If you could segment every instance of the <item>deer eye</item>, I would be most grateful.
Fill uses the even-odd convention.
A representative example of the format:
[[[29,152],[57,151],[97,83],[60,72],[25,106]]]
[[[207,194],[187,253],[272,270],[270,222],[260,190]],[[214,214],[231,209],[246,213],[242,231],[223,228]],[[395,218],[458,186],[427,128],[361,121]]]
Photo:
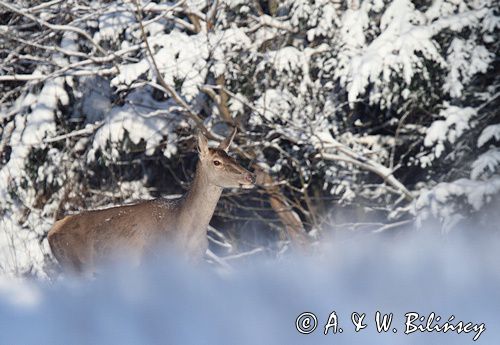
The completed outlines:
[[[215,166],[217,166],[221,165],[221,162],[217,160],[214,160],[213,162]]]

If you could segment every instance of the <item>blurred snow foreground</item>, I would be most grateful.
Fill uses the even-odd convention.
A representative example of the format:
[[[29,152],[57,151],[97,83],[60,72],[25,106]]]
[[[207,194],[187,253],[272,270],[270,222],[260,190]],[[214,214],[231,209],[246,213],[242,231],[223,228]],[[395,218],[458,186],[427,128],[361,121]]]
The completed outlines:
[[[285,344],[325,343],[368,344],[472,344],[475,332],[416,332],[405,334],[405,313],[414,312],[426,317],[433,312],[445,322],[453,315],[452,324],[462,321],[478,325],[484,323],[485,328],[477,340],[477,344],[492,344],[499,338],[500,282],[500,269],[498,265],[498,240],[475,240],[447,237],[445,241],[436,237],[416,236],[405,240],[388,240],[338,241],[315,257],[285,257],[278,261],[253,260],[237,266],[230,272],[221,272],[210,266],[189,266],[170,257],[157,259],[141,268],[113,267],[94,280],[76,280],[66,277],[54,282],[0,280],[0,331],[2,344]],[[300,334],[295,327],[297,317],[304,312],[314,313],[317,318],[317,328],[311,335]],[[376,310],[386,314],[393,313],[394,319],[390,331],[378,333],[374,322]],[[365,313],[365,329],[355,332],[351,317],[354,312]],[[338,326],[344,330],[335,334],[332,327],[324,334],[328,318],[334,310],[338,318]]]

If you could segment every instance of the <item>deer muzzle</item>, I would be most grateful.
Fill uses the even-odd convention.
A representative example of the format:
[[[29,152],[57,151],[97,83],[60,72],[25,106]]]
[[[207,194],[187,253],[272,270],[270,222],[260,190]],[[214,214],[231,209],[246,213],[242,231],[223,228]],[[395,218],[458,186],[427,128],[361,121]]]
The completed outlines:
[[[242,188],[246,189],[250,189],[254,188],[256,179],[255,175],[250,173],[246,173],[244,177],[244,181],[246,182],[243,186],[242,184]]]

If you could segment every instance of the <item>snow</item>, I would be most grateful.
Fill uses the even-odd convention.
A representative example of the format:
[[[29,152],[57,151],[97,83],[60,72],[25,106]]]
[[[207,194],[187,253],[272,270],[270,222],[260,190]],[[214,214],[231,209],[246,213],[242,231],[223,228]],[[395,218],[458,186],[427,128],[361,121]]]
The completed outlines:
[[[111,109],[112,108],[111,99],[112,92],[110,86],[110,81],[103,78],[97,77],[91,77],[83,80],[83,88],[81,104],[81,111],[85,118],[87,125],[96,123],[104,119]]]
[[[485,73],[487,70],[494,57],[494,54],[490,52],[482,45],[477,45],[474,39],[464,40],[455,37],[448,48],[447,57],[447,62],[449,70],[445,83],[443,87],[445,91],[449,92],[452,97],[460,97],[465,84],[469,83],[473,76],[479,73]]]
[[[121,84],[130,85],[139,78],[138,77],[147,72],[150,68],[149,62],[145,59],[144,59],[136,63],[125,64],[120,67],[120,73],[116,77],[112,79],[111,84],[113,86],[117,86]]]
[[[485,128],[481,133],[478,139],[477,144],[478,147],[481,147],[490,140],[494,138],[496,141],[500,141],[500,124],[493,124],[495,125],[490,125]]]
[[[444,143],[448,142],[452,144],[467,130],[472,127],[471,124],[471,120],[477,115],[475,109],[471,107],[462,108],[444,103],[445,108],[440,111],[439,116],[445,118],[445,120],[435,120],[427,130],[424,141],[424,145],[429,147],[435,145],[435,157],[439,158],[444,151]]]
[[[432,215],[444,224],[443,231],[447,232],[454,228],[455,223],[450,220],[458,216],[464,217],[457,208],[459,204],[454,202],[458,199],[464,199],[471,206],[473,211],[479,211],[484,205],[490,201],[493,196],[500,192],[500,175],[494,175],[486,180],[473,180],[464,178],[456,180],[452,182],[443,182],[439,183],[431,189],[422,191],[416,200],[413,205],[417,223],[421,224]]]
[[[23,182],[28,183],[26,168],[26,163],[32,147],[43,147],[43,139],[50,135],[54,135],[56,131],[55,121],[54,117],[59,103],[67,106],[69,99],[64,89],[64,78],[56,78],[46,82],[34,102],[34,95],[29,94],[24,97],[22,103],[33,102],[30,114],[19,114],[15,119],[15,128],[10,139],[12,150],[9,161],[4,165],[0,167],[0,207],[2,211],[0,225],[0,270],[18,274],[23,268],[34,266],[39,270],[43,263],[43,251],[37,239],[37,232],[17,224],[23,212],[24,205],[19,203],[19,198],[30,204],[34,201],[36,189],[31,189],[27,192],[15,187]],[[41,222],[37,223],[38,230],[45,229]]]
[[[366,43],[365,32],[369,24],[369,19],[365,4],[364,2],[362,8],[357,10],[348,9],[344,14],[342,18],[342,25],[340,29],[340,39],[342,43],[342,47],[337,57],[339,66],[337,67],[336,77],[340,80],[341,84],[346,85],[351,72],[350,63],[351,65],[351,59],[361,53],[361,49]]]
[[[339,4],[335,4],[327,0],[318,0],[313,3],[306,0],[295,1],[289,0],[284,2],[284,7],[289,6],[292,8],[290,22],[291,26],[298,29],[305,25],[308,29],[306,32],[307,39],[311,42],[322,37],[332,37],[335,33],[335,29],[340,25],[340,20],[337,8]]]
[[[44,264],[44,253],[48,252],[48,248],[46,243],[42,244],[39,243],[37,232],[33,231],[26,227],[20,227],[17,223],[17,219],[13,216],[12,212],[6,212],[0,221],[0,280],[2,275],[9,276],[14,276],[23,273],[32,268],[34,273],[41,277],[46,276],[43,272]],[[49,229],[40,223],[39,228],[47,230]]]
[[[286,91],[287,90],[282,91],[274,89],[269,89],[255,102],[257,108],[264,118],[268,120],[278,117],[285,120],[291,117],[291,113],[293,101],[293,95]],[[261,124],[262,120],[259,114],[253,114],[249,121],[254,124]]]
[[[252,43],[251,39],[247,35],[244,30],[235,26],[233,26],[225,30],[221,30],[208,34],[208,44],[212,52],[214,60],[211,70],[216,77],[223,75],[226,70],[227,60],[239,54],[243,49],[247,49],[251,47]]]
[[[113,42],[118,40],[123,31],[136,22],[134,13],[130,11],[130,6],[136,6],[132,3],[128,4],[120,3],[111,3],[107,6],[107,10],[98,19],[98,26],[99,28],[94,35],[94,40],[99,43],[108,40]]]
[[[473,162],[472,167],[471,174],[471,179],[477,179],[486,172],[491,174],[495,173],[500,165],[500,149],[496,148],[492,148],[486,152],[482,154]]]
[[[294,47],[285,47],[277,51],[271,51],[266,54],[258,69],[265,69],[264,64],[272,64],[273,68],[277,71],[281,73],[288,73],[293,74],[299,71],[302,72],[302,67],[308,63],[305,56],[303,52]]]
[[[486,330],[480,334],[478,344],[494,344],[500,336],[499,329],[494,326],[500,322],[498,292],[500,288],[498,240],[470,240],[455,238],[452,242],[435,237],[415,237],[411,239],[384,241],[337,240],[335,245],[324,248],[321,255],[310,257],[285,257],[278,261],[253,259],[240,264],[234,263],[235,270],[227,272],[205,266],[191,267],[171,257],[159,258],[138,270],[123,266],[112,267],[95,280],[79,281],[66,277],[51,283],[0,279],[0,323],[2,327],[2,342],[9,344],[212,344],[357,344],[471,344],[476,333],[420,333],[404,334],[404,313],[415,312],[428,316],[433,311],[445,321],[452,315],[459,321],[485,324]],[[302,312],[312,312],[318,317],[317,330],[309,335],[299,334],[295,328],[296,319]],[[375,311],[394,314],[393,325],[399,332],[377,333],[374,323]],[[331,311],[336,311],[343,333],[322,334]],[[356,332],[350,318],[353,312],[366,313],[366,329]]]
[[[309,41],[314,41],[315,38],[323,36],[326,37],[332,36],[334,32],[334,28],[340,24],[340,20],[335,6],[330,0],[326,0],[316,2],[317,7],[315,8],[321,13],[314,13],[310,16],[317,21],[317,25],[313,28],[307,31],[307,37]]]
[[[275,79],[279,80],[282,84],[286,85],[288,81],[292,82],[298,79],[301,80],[299,87],[300,92],[303,94],[307,94],[307,87],[311,85],[310,73],[309,69],[310,51],[313,49],[307,49],[303,51],[291,46],[287,46],[275,51],[270,51],[265,54],[262,60],[256,67],[256,73],[266,74],[272,69],[275,74]]]
[[[180,91],[188,101],[192,100],[198,95],[200,86],[204,84],[207,71],[207,64],[205,59],[208,57],[208,52],[205,34],[190,35],[174,30],[168,34],[157,35],[147,40],[154,51],[154,58],[160,72],[166,83],[176,89],[180,86],[176,84],[181,83]],[[139,62],[125,65],[120,68],[120,72],[111,82],[111,86],[118,86],[122,84],[129,85],[138,79],[138,77],[147,72],[153,73],[153,69],[150,66],[149,57],[145,57]],[[154,79],[151,74],[148,79]]]
[[[169,107],[173,106],[172,101],[160,102],[156,101],[151,97],[151,93],[141,89],[137,89],[128,96],[127,101],[125,105],[112,108],[105,121],[103,126],[96,131],[92,144],[92,148],[89,152],[87,158],[89,162],[95,160],[95,154],[99,150],[106,155],[108,145],[111,144],[111,152],[109,157],[115,159],[119,158],[119,153],[117,149],[117,145],[121,145],[127,134],[131,141],[137,145],[144,139],[145,145],[145,153],[151,156],[166,136],[168,140],[164,153],[167,158],[173,155],[177,152],[176,139],[176,135],[174,131],[174,124],[182,119],[168,112]],[[167,109],[159,112],[156,109]]]
[[[27,146],[41,144],[42,140],[46,137],[47,133],[54,134],[56,127],[55,128],[54,114],[57,109],[59,101],[63,105],[67,105],[69,101],[68,95],[64,89],[64,78],[56,78],[46,82],[39,95],[36,104],[32,107],[32,111],[30,115],[27,119],[27,123],[22,136],[22,144]]]
[[[347,71],[347,81],[348,99],[351,105],[355,103],[359,96],[364,93],[369,84],[373,83],[377,88],[382,88],[389,84],[394,73],[401,75],[405,83],[409,85],[415,73],[421,69],[421,59],[415,53],[421,53],[425,59],[431,60],[440,63],[445,63],[432,40],[433,32],[430,27],[418,24],[424,24],[424,18],[422,14],[414,9],[414,5],[408,0],[395,0],[388,7],[382,16],[380,26],[382,33],[378,36],[365,48],[359,54],[354,56]],[[372,103],[380,100],[381,96],[372,98]],[[391,102],[386,98],[387,106]]]
[[[243,114],[244,112],[244,107],[245,103],[248,103],[248,100],[244,95],[240,94],[236,94],[234,98],[233,96],[228,102],[229,109],[232,114]]]
[[[19,278],[11,277],[0,276],[0,298],[7,300],[13,307],[21,308],[25,308],[36,307],[37,304],[41,302],[41,296],[40,292],[37,287]]]
[[[475,42],[476,37],[472,36],[467,40],[454,38],[444,59],[434,37],[446,29],[458,32],[467,27],[474,27],[489,14],[488,10],[479,6],[472,10],[460,5],[461,1],[452,4],[438,0],[424,13],[417,10],[410,0],[395,0],[390,3],[382,15],[379,26],[376,30],[377,34],[373,40],[366,45],[366,33],[370,31],[368,13],[372,7],[369,1],[363,2],[359,8],[347,10],[344,14],[340,31],[340,38],[343,45],[338,55],[339,67],[336,72],[336,76],[348,92],[348,97],[351,107],[366,91],[370,85],[374,87],[370,96],[370,103],[375,104],[380,103],[382,108],[391,106],[397,99],[392,98],[387,95],[395,92],[394,77],[402,77],[405,86],[410,85],[415,75],[427,73],[425,65],[427,60],[449,69],[444,88],[451,96],[456,97],[461,95],[464,84],[468,83],[475,74],[486,72],[494,55],[484,46]],[[485,23],[486,31],[491,31],[491,24]]]

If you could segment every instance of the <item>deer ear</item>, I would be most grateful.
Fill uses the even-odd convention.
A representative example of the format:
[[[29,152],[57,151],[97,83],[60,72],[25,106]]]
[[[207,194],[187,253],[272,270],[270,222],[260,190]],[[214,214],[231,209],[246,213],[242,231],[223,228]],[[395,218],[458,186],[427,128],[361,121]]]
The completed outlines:
[[[218,148],[223,150],[227,152],[235,136],[237,131],[237,127],[234,127],[233,130],[230,135],[226,138],[219,144]]]
[[[205,156],[208,154],[209,150],[208,145],[208,141],[204,134],[201,131],[198,135],[198,151],[200,156]]]

